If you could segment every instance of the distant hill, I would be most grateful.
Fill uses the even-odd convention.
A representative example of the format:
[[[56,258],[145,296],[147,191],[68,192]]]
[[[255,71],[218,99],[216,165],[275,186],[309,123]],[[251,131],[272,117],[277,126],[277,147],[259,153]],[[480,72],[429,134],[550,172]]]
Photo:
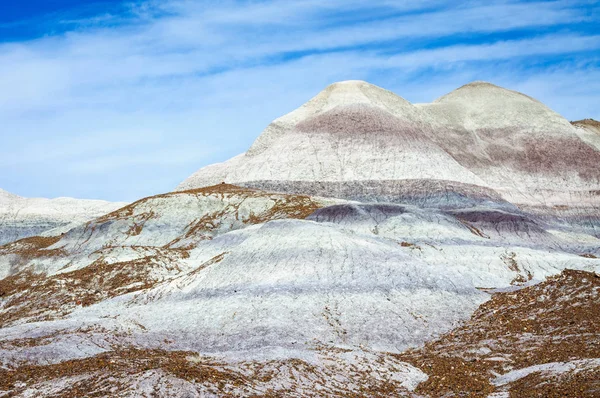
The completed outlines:
[[[59,234],[77,223],[84,222],[114,210],[125,205],[127,203],[114,203],[97,200],[86,200],[67,198],[46,199],[42,198],[24,198],[0,189],[0,245],[23,238],[38,235],[44,233],[54,233]]]

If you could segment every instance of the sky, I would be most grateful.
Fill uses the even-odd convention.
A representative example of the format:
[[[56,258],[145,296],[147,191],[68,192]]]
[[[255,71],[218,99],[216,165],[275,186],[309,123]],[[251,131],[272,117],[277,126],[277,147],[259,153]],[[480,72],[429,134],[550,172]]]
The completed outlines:
[[[113,0],[32,0],[0,2],[0,188],[27,197],[72,197],[127,201],[169,191],[200,167],[225,160],[245,151],[270,121],[300,106],[332,82],[353,79],[365,80],[392,91],[413,103],[429,102],[470,81],[483,80],[530,95],[571,120],[600,117],[600,1],[534,1],[500,0],[476,1],[430,0],[329,0],[201,1],[175,0],[126,2]]]

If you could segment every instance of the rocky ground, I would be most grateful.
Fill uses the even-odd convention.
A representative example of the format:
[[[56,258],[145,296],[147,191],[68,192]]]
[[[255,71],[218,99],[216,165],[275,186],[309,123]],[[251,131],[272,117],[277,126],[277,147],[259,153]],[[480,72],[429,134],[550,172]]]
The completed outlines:
[[[421,348],[402,353],[399,357],[426,372],[429,376],[427,381],[419,385],[417,392],[432,396],[460,396],[461,392],[469,391],[470,396],[488,396],[495,392],[495,396],[526,397],[597,397],[600,393],[600,274],[581,271],[565,270],[559,275],[550,278],[542,283],[514,291],[494,293],[491,299],[479,308],[468,322]]]
[[[490,396],[538,396],[546,391],[563,396],[577,388],[581,396],[595,396],[597,385],[599,331],[597,321],[600,264],[593,245],[574,244],[565,238],[574,232],[552,233],[550,227],[529,216],[503,211],[427,209],[406,205],[363,204],[341,200],[278,194],[223,184],[212,187],[146,198],[56,237],[29,237],[0,247],[0,257],[6,277],[0,281],[0,353],[4,396],[143,396],[347,396]]]

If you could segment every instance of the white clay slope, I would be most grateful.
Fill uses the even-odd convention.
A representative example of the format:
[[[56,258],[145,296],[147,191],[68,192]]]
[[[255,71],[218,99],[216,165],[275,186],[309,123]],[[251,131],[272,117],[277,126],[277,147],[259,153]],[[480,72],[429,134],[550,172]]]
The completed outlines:
[[[132,317],[158,336],[168,333],[193,334],[195,341],[186,343],[201,351],[253,350],[271,346],[302,349],[313,340],[343,346],[363,346],[386,351],[401,351],[451,327],[467,313],[473,311],[486,297],[475,289],[459,275],[443,267],[433,267],[409,257],[397,243],[349,233],[333,226],[294,220],[280,220],[237,233],[238,237],[232,242],[226,234],[218,239],[235,243],[223,249],[225,254],[222,260],[209,266],[203,271],[179,278],[165,286],[160,286],[136,298],[127,311],[121,305],[110,311],[125,318]],[[197,255],[203,256],[204,248],[200,247],[191,252],[192,261],[198,264]]]
[[[475,82],[464,86],[438,99],[434,103],[418,105],[429,117],[436,130],[435,141],[463,165],[485,180],[487,184],[513,203],[519,203],[550,206],[573,202],[573,195],[580,195],[579,199],[587,197],[586,192],[600,188],[600,171],[597,166],[600,162],[600,151],[583,141],[575,128],[567,120],[538,101],[523,94],[483,82]]]
[[[413,258],[396,242],[367,235],[361,235],[331,225],[299,220],[279,220],[230,232],[203,243],[191,251],[181,276],[139,293],[126,295],[75,311],[66,319],[24,327],[18,326],[1,329],[1,339],[22,338],[31,334],[43,335],[57,329],[90,329],[118,330],[126,326],[130,341],[138,345],[163,348],[165,337],[176,336],[168,349],[191,349],[207,353],[225,353],[231,351],[255,351],[255,355],[269,347],[278,347],[285,356],[293,356],[295,350],[307,350],[319,343],[397,352],[420,343],[455,326],[487,299],[487,295],[479,291],[465,278],[448,267],[428,264]],[[54,359],[80,357],[99,349],[97,340],[80,342],[62,348],[59,341],[37,349],[39,355],[53,354]],[[31,355],[26,348],[19,355]]]

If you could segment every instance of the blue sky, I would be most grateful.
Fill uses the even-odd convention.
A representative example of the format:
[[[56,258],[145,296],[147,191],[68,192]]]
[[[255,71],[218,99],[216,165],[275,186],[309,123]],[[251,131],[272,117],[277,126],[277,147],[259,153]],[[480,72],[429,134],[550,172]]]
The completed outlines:
[[[428,102],[470,81],[484,80],[531,95],[572,121],[588,117],[600,119],[600,1],[443,1],[342,0],[198,1],[176,0],[126,2],[116,1],[37,0],[17,2],[2,1],[0,9],[0,188],[24,196],[99,198],[109,200],[131,200],[170,190],[199,167],[224,160],[246,150],[271,120],[298,107],[333,81],[363,79],[393,91],[412,102]]]

